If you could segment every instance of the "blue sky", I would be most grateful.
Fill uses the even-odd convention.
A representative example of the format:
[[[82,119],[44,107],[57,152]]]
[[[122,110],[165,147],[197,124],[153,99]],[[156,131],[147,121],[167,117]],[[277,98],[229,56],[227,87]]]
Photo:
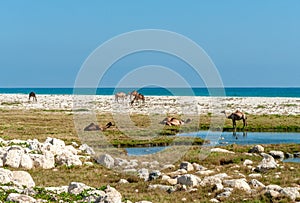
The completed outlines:
[[[162,1],[158,0],[146,1],[98,1],[94,0],[86,1],[73,0],[65,1],[40,1],[36,0],[18,1],[0,1],[0,66],[1,70],[0,79],[0,87],[72,87],[79,71],[86,58],[100,45],[111,38],[126,32],[142,29],[160,29],[167,30],[181,34],[191,39],[204,49],[216,65],[225,86],[230,87],[254,87],[258,86],[267,87],[271,86],[280,87],[300,87],[300,61],[299,57],[300,49],[300,1],[296,0],[281,1],[277,0],[235,0],[221,1],[211,0],[203,1],[199,0],[189,1]],[[168,66],[177,70],[181,69],[185,77],[189,77],[192,86],[204,86],[193,73],[185,70],[185,64],[171,56],[166,56],[162,54],[145,53],[141,55],[131,56],[118,62],[103,81],[104,85],[113,86],[120,77],[112,78],[117,73],[121,73],[120,68],[128,71],[132,68],[154,64]]]

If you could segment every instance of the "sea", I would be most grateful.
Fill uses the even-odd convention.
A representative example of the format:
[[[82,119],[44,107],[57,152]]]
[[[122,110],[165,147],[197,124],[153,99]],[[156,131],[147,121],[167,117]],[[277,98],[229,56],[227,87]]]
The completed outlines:
[[[150,96],[220,96],[243,97],[300,97],[300,87],[272,87],[268,88],[264,87],[230,87],[222,89],[220,88],[190,88],[166,88],[156,87],[134,88],[75,88],[30,88],[26,88],[0,88],[0,94],[27,94],[32,91],[38,94],[47,94],[70,95],[74,94],[87,95],[113,95],[117,92],[124,92],[128,93],[134,90],[136,90],[142,94]],[[213,95],[209,94],[213,91]]]

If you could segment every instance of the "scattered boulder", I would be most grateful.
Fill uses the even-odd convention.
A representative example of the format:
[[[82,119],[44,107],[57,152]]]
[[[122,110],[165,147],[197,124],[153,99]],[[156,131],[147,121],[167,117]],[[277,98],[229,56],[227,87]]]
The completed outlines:
[[[138,170],[138,174],[139,178],[144,179],[146,181],[150,180],[149,179],[149,173],[148,169],[143,168]]]
[[[71,182],[68,187],[68,191],[70,194],[74,194],[77,195],[84,191],[85,190],[90,189],[92,188],[88,186],[83,183],[77,182]]]
[[[214,152],[223,153],[227,153],[234,154],[234,152],[224,149],[220,148],[213,148],[209,151]]]
[[[276,159],[280,159],[283,160],[284,158],[285,157],[283,152],[281,151],[270,151],[269,153],[272,157]]]
[[[82,165],[82,161],[79,159],[80,158],[69,151],[65,150],[61,154],[56,157],[56,160],[59,165],[74,166],[80,166]]]
[[[32,160],[28,154],[23,154],[21,158],[20,165],[20,167],[27,169],[32,169],[34,165]]]
[[[79,148],[79,150],[80,150],[85,153],[89,155],[94,155],[95,153],[96,152],[92,149],[94,148],[92,148],[86,144],[82,144]]]
[[[243,163],[244,166],[251,165],[253,164],[253,161],[248,159],[246,159]]]
[[[264,152],[264,147],[261,146],[261,145],[258,145],[254,146],[251,150],[250,148],[249,153],[256,153],[260,154],[260,153]]]
[[[300,158],[300,152],[295,153],[293,154],[295,158]]]
[[[12,181],[13,177],[13,173],[9,170],[8,169],[0,168],[0,183],[2,184],[6,184]]]
[[[166,191],[172,190],[173,188],[173,186],[165,185],[157,184],[153,184],[155,185],[149,185],[148,189],[151,190],[158,189]]]
[[[213,170],[202,170],[204,171],[200,170],[202,171],[197,171],[196,174],[199,175],[208,176],[216,172]]]
[[[250,181],[250,185],[254,187],[255,188],[265,188],[265,185],[259,181],[255,179],[253,179]]]
[[[278,185],[271,184],[269,185],[268,185],[263,189],[267,190],[271,190],[278,191],[278,192],[282,190],[282,189],[283,188]]]
[[[197,187],[201,182],[201,180],[198,176],[190,174],[186,174],[184,175],[183,175],[177,178],[177,182],[180,184],[193,187]]]
[[[272,190],[267,190],[267,192],[266,190],[264,194],[269,197],[272,198],[276,198],[280,196],[280,193],[278,191]]]
[[[152,180],[154,180],[160,177],[161,176],[161,172],[157,170],[155,170],[150,173],[149,174],[149,178],[150,182]]]
[[[259,173],[254,173],[247,175],[251,178],[262,178],[262,175]]]
[[[299,188],[293,187],[286,187],[281,190],[280,191],[281,194],[288,197],[292,200],[294,201],[297,199],[295,198],[300,198]]]
[[[228,186],[231,187],[241,190],[245,190],[243,191],[249,192],[251,189],[249,185],[246,181],[246,179],[242,178],[244,179],[239,179],[225,180],[224,179],[223,184]]]
[[[294,158],[294,155],[290,153],[287,153],[287,151],[284,155],[285,158]]]
[[[277,168],[278,164],[275,161],[273,157],[267,154],[263,153],[262,152],[263,159],[260,163],[255,169],[255,171],[261,172],[265,172],[264,171]]]
[[[180,169],[184,169],[189,172],[189,171],[193,171],[194,169],[193,165],[191,163],[187,162],[182,162],[180,165]]]
[[[12,174],[13,175],[12,180],[15,185],[22,186],[27,186],[25,187],[30,188],[35,187],[35,183],[32,178],[30,174],[28,172],[24,171],[13,171]]]
[[[114,165],[114,159],[108,154],[104,154],[102,155],[96,159],[96,161],[97,163],[102,165],[108,168],[112,168]]]
[[[15,193],[10,193],[7,198],[6,201],[11,202],[27,203],[33,203],[37,202],[36,199],[33,198],[27,195]]]
[[[23,153],[24,155],[24,150],[19,146],[13,146],[9,148],[4,158],[4,165],[9,166],[15,168],[19,168],[21,161]]]
[[[125,179],[120,179],[118,183],[123,184],[125,184],[130,183]]]
[[[219,194],[218,194],[216,198],[220,200],[227,199],[225,198],[231,197],[229,196],[233,193],[230,191],[227,191],[223,192]]]
[[[105,194],[104,196],[100,196],[96,201],[96,202],[105,203],[121,203],[122,201],[122,196],[115,188],[111,187],[110,188],[109,184],[105,190]]]

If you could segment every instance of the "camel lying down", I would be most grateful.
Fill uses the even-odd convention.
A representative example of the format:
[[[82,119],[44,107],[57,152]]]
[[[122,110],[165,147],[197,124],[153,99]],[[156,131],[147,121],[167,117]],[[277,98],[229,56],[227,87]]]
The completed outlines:
[[[90,124],[84,128],[84,131],[105,131],[105,130],[113,125],[111,122],[109,122],[105,125],[107,126],[101,127],[100,126],[93,123]]]
[[[168,117],[166,118],[162,121],[159,123],[164,124],[170,126],[179,126],[184,124],[187,123],[191,122],[191,119],[187,119],[186,121],[177,119],[177,118],[172,117]]]

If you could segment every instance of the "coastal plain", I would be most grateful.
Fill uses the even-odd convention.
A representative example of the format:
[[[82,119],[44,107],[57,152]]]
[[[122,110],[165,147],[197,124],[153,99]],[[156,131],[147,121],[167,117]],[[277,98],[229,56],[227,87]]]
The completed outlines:
[[[188,97],[166,96],[146,96],[146,101],[129,105],[129,99],[122,101],[116,102],[114,96],[70,95],[37,95],[37,102],[29,101],[26,94],[1,94],[0,99],[0,137],[5,140],[21,140],[36,139],[43,143],[49,137],[63,140],[68,145],[74,143],[83,144],[85,140],[80,135],[84,127],[91,122],[96,122],[102,127],[108,122],[114,122],[113,126],[102,133],[118,145],[126,143],[131,139],[153,141],[153,135],[148,132],[166,133],[160,136],[167,140],[159,140],[166,142],[174,137],[172,133],[195,131],[209,128],[213,118],[222,118],[224,130],[232,128],[231,120],[226,118],[220,111],[224,110],[231,112],[238,110],[245,112],[248,118],[247,131],[298,131],[300,126],[300,98],[250,97]],[[33,168],[28,171],[38,186],[43,187],[69,185],[71,181],[83,182],[87,185],[97,188],[111,186],[116,188],[122,195],[122,202],[129,200],[133,202],[144,200],[152,202],[208,202],[222,193],[213,186],[203,186],[187,189],[182,188],[175,192],[169,193],[160,189],[148,189],[152,185],[171,185],[164,180],[160,179],[149,181],[145,181],[137,177],[135,173],[127,174],[108,169],[94,162],[92,165],[74,166],[57,165],[52,169],[45,170],[40,168]],[[231,153],[215,152],[210,153],[206,159],[199,159],[199,153],[203,150],[201,146],[191,146],[176,162],[172,163],[175,168],[162,170],[163,174],[173,174],[180,164],[185,161],[203,166],[206,173],[219,174],[226,173],[229,177],[237,179],[244,178],[248,181],[252,180],[253,168],[260,163],[261,157],[257,154],[249,154],[248,152],[253,146],[228,145],[221,148],[231,151]],[[258,180],[266,185],[278,185],[282,187],[300,187],[299,164],[295,163],[285,163],[278,161],[278,165],[275,169],[262,172]],[[271,197],[261,188],[252,193],[242,192],[238,189],[234,189],[229,197],[216,199],[223,202],[274,202],[281,201],[290,203],[290,199],[285,196]],[[264,145],[265,152],[277,150],[292,154],[300,151],[299,144],[279,144],[277,145]],[[185,120],[190,117],[193,121],[184,125],[180,128],[174,127],[167,128],[159,121],[168,116],[174,116]],[[130,182],[126,185],[118,183],[122,178]],[[69,201],[74,201],[79,197],[69,196]],[[251,165],[245,165],[245,160],[252,160]],[[207,175],[198,175],[203,181]],[[243,124],[238,120],[238,130]],[[127,125],[138,127],[136,129],[128,128]],[[92,132],[87,136],[98,136]],[[12,171],[18,169],[6,167]]]

